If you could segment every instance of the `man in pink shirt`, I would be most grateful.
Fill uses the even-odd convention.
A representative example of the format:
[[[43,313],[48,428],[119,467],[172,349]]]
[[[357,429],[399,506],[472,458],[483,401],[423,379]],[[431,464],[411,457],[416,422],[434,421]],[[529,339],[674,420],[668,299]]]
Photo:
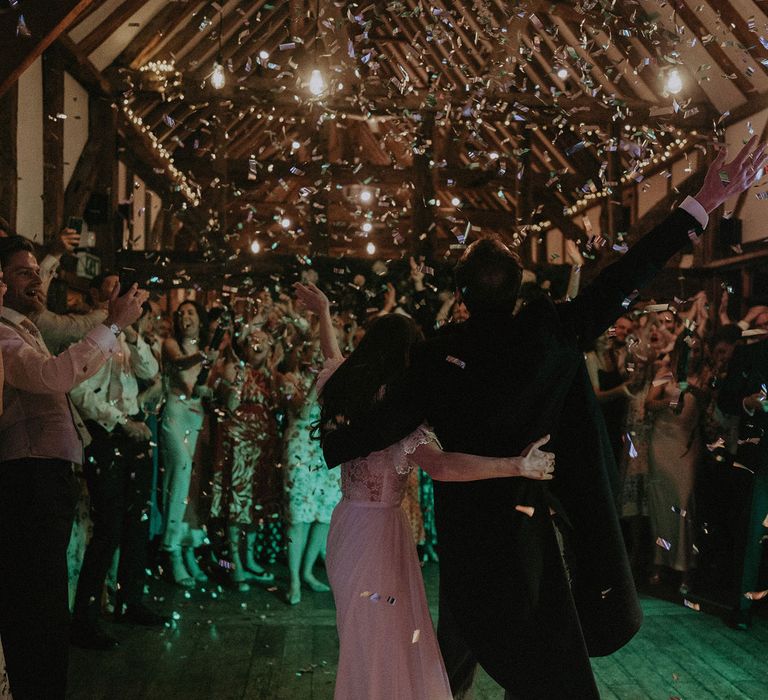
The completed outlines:
[[[89,436],[70,401],[68,391],[93,374],[117,351],[117,335],[138,318],[147,294],[134,286],[120,298],[116,288],[110,300],[107,319],[87,334],[85,338],[57,356],[51,356],[36,325],[30,320],[43,309],[45,299],[39,267],[31,243],[18,235],[0,239],[0,264],[7,289],[0,315],[0,352],[5,371],[0,426],[0,570],[4,579],[0,588],[0,627],[11,690],[16,699],[65,697],[69,639],[69,620],[66,551],[73,521],[76,487],[71,464],[81,462]]]

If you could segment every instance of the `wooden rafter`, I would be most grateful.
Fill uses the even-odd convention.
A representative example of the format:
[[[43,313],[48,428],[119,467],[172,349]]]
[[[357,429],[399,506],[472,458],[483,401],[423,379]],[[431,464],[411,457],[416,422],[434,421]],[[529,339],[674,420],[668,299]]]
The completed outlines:
[[[0,14],[0,51],[4,59],[0,62],[0,97],[19,79],[24,71],[64,32],[71,26],[78,17],[93,4],[94,0],[28,0],[24,5],[24,22],[28,35],[19,30],[20,15],[13,11]]]

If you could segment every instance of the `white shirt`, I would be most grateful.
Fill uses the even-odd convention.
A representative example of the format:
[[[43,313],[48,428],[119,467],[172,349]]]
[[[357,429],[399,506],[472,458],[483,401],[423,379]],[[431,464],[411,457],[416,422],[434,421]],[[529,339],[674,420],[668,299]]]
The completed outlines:
[[[140,336],[135,345],[128,343],[123,332],[118,338],[118,350],[98,372],[72,390],[71,397],[79,412],[84,419],[98,422],[107,432],[112,432],[117,424],[124,423],[127,418],[136,415],[139,411],[138,399],[139,390],[137,379],[151,380],[159,373],[159,365],[148,344]]]

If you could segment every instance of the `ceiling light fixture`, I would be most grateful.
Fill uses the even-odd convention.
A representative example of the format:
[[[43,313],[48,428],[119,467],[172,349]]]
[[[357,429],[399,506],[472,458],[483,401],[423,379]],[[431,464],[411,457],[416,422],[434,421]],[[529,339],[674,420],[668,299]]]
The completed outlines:
[[[213,65],[213,70],[210,79],[211,85],[214,89],[219,90],[225,86],[226,82],[226,76],[223,63],[222,52],[223,13],[224,12],[220,11],[219,46],[217,55]]]

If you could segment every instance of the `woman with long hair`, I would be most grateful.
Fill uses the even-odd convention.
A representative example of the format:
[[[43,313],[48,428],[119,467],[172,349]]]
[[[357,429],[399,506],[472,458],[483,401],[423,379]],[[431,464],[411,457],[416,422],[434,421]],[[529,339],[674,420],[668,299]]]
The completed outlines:
[[[162,353],[165,390],[165,405],[162,417],[160,444],[163,466],[163,510],[165,521],[162,547],[168,553],[172,576],[178,585],[185,588],[193,588],[196,581],[204,581],[208,579],[200,569],[195,559],[194,548],[203,543],[202,529],[190,527],[190,489],[195,451],[204,416],[202,398],[205,388],[197,384],[204,363],[215,361],[217,352],[208,348],[208,324],[205,309],[196,302],[188,300],[180,304],[173,316],[173,334],[163,342]]]
[[[522,457],[492,458],[443,452],[434,434],[422,426],[405,439],[385,449],[341,466],[342,499],[333,512],[328,540],[326,566],[336,605],[340,650],[335,700],[449,700],[452,696],[429,613],[416,550],[405,513],[400,506],[410,470],[417,463],[435,479],[453,481],[519,476],[537,479],[552,479],[554,455],[539,451],[549,435],[528,447]],[[320,434],[341,422],[365,421],[371,410],[406,369],[412,347],[420,337],[415,323],[407,316],[392,313],[375,319],[358,345],[345,362],[341,355],[331,321],[328,298],[315,285],[294,285],[299,299],[321,319],[321,348],[326,361],[317,382],[321,403]]]
[[[704,403],[704,359],[701,340],[696,333],[684,329],[677,338],[670,356],[670,368],[660,368],[646,397],[645,408],[652,413],[652,430],[649,441],[648,505],[654,550],[652,583],[659,583],[662,567],[681,573],[681,592],[687,592],[689,572],[695,564],[694,529],[694,492],[696,472],[703,453],[703,442],[700,425]]]

